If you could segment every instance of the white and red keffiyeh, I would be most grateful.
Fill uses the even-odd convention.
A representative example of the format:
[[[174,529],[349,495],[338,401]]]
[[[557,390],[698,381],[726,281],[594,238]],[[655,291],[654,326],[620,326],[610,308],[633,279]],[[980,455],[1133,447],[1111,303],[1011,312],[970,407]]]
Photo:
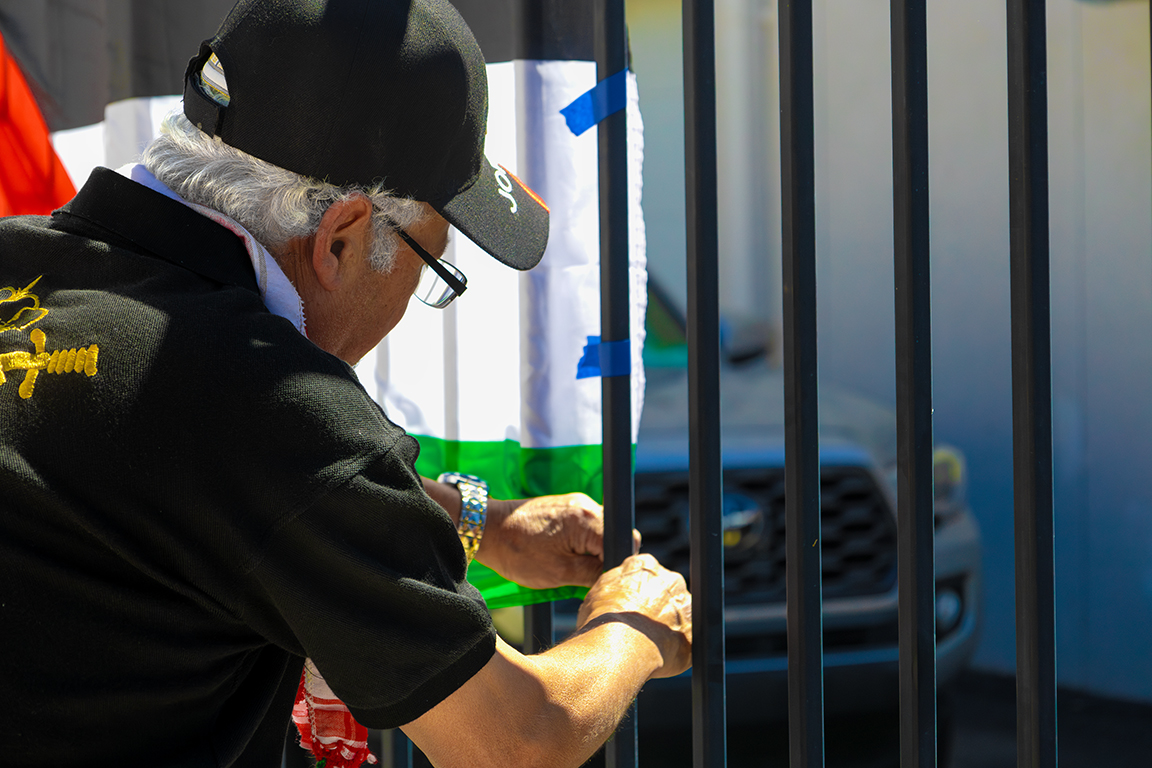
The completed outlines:
[[[378,760],[370,751],[367,745],[367,729],[357,722],[343,702],[335,695],[309,658],[305,664],[292,715],[293,720],[300,734],[300,746],[310,751],[325,768],[359,768],[363,763],[376,764]]]

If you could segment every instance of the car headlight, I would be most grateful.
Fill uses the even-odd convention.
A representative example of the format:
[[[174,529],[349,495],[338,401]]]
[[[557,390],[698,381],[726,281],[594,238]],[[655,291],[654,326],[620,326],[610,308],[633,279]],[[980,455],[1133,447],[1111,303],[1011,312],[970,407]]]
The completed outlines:
[[[966,487],[967,477],[966,464],[963,454],[954,447],[943,445],[936,448],[933,455],[934,511],[937,526],[960,514],[966,505]]]
[[[934,516],[936,528],[959,515],[966,506],[966,487],[967,479],[966,462],[961,451],[951,446],[941,445],[934,450],[933,457]],[[888,468],[888,477],[894,493],[897,489],[898,468],[894,465]]]

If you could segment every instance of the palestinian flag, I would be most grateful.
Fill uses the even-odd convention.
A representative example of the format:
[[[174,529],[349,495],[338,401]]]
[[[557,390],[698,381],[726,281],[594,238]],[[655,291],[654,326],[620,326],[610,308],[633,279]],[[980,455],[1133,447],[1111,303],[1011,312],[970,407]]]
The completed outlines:
[[[589,0],[534,0],[530,1],[459,0],[454,2],[473,30],[488,62],[490,101],[486,153],[535,190],[551,208],[550,239],[541,264],[524,274],[503,267],[461,236],[454,237],[445,256],[469,278],[469,292],[442,311],[412,301],[404,320],[357,370],[391,417],[421,442],[418,471],[432,478],[445,471],[460,471],[484,477],[497,499],[579,491],[602,500],[601,381],[598,377],[577,378],[577,369],[590,338],[600,336],[600,277],[597,131],[594,127],[576,136],[560,111],[598,84],[592,38],[594,3]],[[638,427],[644,384],[641,358],[646,302],[645,236],[640,206],[643,141],[635,79],[628,73],[626,90],[629,128],[631,337],[633,441]],[[493,608],[583,594],[583,590],[532,591],[507,584],[476,562],[469,575]]]
[[[470,291],[443,311],[412,301],[405,321],[357,367],[361,380],[393,419],[421,442],[418,470],[430,478],[450,469],[484,477],[494,497],[509,498],[577,491],[602,499],[600,378],[576,376],[589,339],[600,335],[598,159],[596,127],[575,135],[561,111],[597,84],[592,38],[593,0],[454,0],[476,35],[488,62],[490,97],[487,154],[534,189],[551,207],[550,242],[541,264],[529,273],[510,271],[456,233],[445,256],[468,276]],[[166,113],[179,104],[186,64],[231,8],[233,0],[152,1],[121,5],[98,0],[75,0],[46,14],[43,5],[25,0],[0,0],[0,33],[28,79],[23,92],[33,96],[50,134],[60,161],[41,138],[38,170],[46,213],[74,194],[60,168],[61,161],[78,188],[97,164],[114,168],[136,159]],[[642,350],[646,299],[645,237],[640,208],[642,133],[635,79],[628,73],[625,91],[629,122],[630,266],[633,303],[631,356],[634,440],[643,398]],[[532,592],[507,583],[477,563],[469,573],[493,608],[575,595],[583,590]],[[14,144],[0,131],[5,173]]]

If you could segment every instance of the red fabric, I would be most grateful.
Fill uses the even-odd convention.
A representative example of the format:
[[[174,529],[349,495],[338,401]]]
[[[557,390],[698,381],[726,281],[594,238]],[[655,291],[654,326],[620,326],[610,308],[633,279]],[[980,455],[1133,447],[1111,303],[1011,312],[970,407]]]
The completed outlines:
[[[0,160],[0,216],[19,214],[46,214],[65,203],[75,195],[75,188],[51,144],[47,127],[36,102],[16,62],[8,53],[0,36]]]
[[[367,729],[357,722],[345,705],[330,689],[312,665],[311,660],[307,660],[301,678],[292,714],[292,718],[300,734],[300,747],[310,751],[318,761],[323,760],[325,768],[359,768],[363,763],[374,764],[378,761],[367,746]]]

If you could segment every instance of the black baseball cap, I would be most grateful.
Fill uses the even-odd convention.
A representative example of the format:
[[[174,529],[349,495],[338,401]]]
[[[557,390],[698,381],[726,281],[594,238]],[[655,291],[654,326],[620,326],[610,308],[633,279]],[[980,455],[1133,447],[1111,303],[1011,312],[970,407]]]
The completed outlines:
[[[504,264],[524,271],[538,264],[548,238],[548,209],[538,196],[515,177],[483,155],[488,103],[485,60],[467,24],[447,0],[241,0],[190,62],[185,76],[184,113],[199,129],[237,149],[285,169],[340,186],[382,183],[396,194],[428,203],[467,237]]]

